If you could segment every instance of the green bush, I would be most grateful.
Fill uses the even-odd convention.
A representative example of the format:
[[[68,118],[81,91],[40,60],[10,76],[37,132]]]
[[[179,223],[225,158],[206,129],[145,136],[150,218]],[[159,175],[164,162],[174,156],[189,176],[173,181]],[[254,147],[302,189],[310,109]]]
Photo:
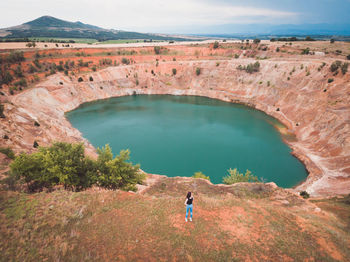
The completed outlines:
[[[341,65],[341,70],[343,74],[346,74],[347,70],[348,72],[348,67],[349,63],[346,63],[346,62]]]
[[[108,145],[102,149],[98,149],[99,156],[97,160],[92,160],[84,155],[84,148],[83,144],[73,144],[58,142],[49,147],[39,147],[38,152],[27,154],[23,153],[16,157],[10,166],[11,169],[10,174],[17,182],[26,183],[30,192],[40,191],[46,188],[50,189],[57,185],[62,185],[67,189],[78,191],[85,189],[95,184],[110,189],[120,189],[135,190],[135,183],[141,183],[144,178],[139,172],[139,165],[134,166],[130,163],[126,162],[129,158],[129,150],[121,151],[119,156],[113,157],[112,151]]]
[[[175,75],[176,75],[177,71],[177,69],[175,68],[172,69],[172,74]]]
[[[254,39],[253,42],[254,44],[258,44],[262,41],[259,39]]]
[[[200,178],[205,179],[210,181],[210,177],[208,176],[207,176],[201,172],[199,171],[200,172],[195,172],[193,176],[191,177],[196,178]]]
[[[11,159],[15,159],[15,154],[11,148],[10,147],[4,148],[5,147],[0,147],[0,152],[4,154],[9,158]]]
[[[215,41],[213,45],[213,48],[216,49],[220,46],[219,45],[218,41]]]
[[[14,71],[15,76],[19,78],[23,77],[23,75],[22,68],[19,64]]]
[[[309,193],[305,191],[301,191],[300,193],[300,197],[301,196],[305,199],[309,198],[310,197]]]
[[[331,64],[330,71],[333,72],[337,71],[341,66],[342,64],[342,62],[338,60],[336,61],[335,61]]]
[[[160,54],[161,50],[160,46],[155,46],[154,49],[155,54]]]
[[[250,73],[258,72],[260,68],[260,64],[258,61],[254,63],[251,63],[246,66],[239,65],[237,68],[239,70],[240,70],[247,71],[245,72],[252,74]]]
[[[94,81],[93,77],[91,75],[89,78],[89,81]]]
[[[4,105],[2,104],[0,104],[0,118],[5,118],[4,111]]]
[[[245,174],[241,173],[240,174],[236,167],[235,169],[229,169],[228,171],[229,175],[224,177],[223,178],[223,183],[229,185],[240,182],[258,182],[259,180],[258,178],[251,173],[252,172],[248,170],[247,169]]]
[[[130,150],[121,150],[119,155],[114,158],[110,147],[107,145],[98,150],[99,156],[97,160],[97,184],[102,187],[110,189],[117,189],[119,188],[127,190],[136,190],[135,184],[143,182],[144,176],[139,173],[139,165],[131,165],[133,164],[125,161],[129,160]]]
[[[121,60],[122,64],[129,65],[130,64],[130,60],[126,58],[122,58],[122,62]]]
[[[196,70],[196,75],[199,76],[201,72],[201,69],[197,67]]]
[[[13,81],[13,78],[9,71],[5,71],[2,77],[2,83],[7,84],[7,85]]]
[[[350,60],[350,54],[348,56],[347,54],[347,58],[346,56],[347,60]]]
[[[331,83],[335,80],[333,78],[329,78],[328,81],[328,83]]]
[[[13,84],[17,87],[18,86],[23,87],[27,87],[27,83],[25,79],[23,78]]]
[[[83,78],[81,77],[79,77],[78,80],[78,82],[83,82]]]

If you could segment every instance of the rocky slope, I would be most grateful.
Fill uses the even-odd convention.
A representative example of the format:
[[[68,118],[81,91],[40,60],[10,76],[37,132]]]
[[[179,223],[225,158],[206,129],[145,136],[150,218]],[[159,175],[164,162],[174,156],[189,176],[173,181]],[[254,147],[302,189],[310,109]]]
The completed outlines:
[[[256,62],[252,59],[245,58],[218,62],[210,60],[162,62],[157,66],[155,62],[126,66],[112,67],[83,75],[84,82],[78,82],[76,78],[71,79],[61,74],[53,75],[35,87],[13,96],[8,97],[9,102],[5,106],[6,119],[1,120],[0,136],[8,135],[9,139],[3,142],[17,151],[31,151],[35,140],[42,146],[57,140],[75,142],[84,140],[89,154],[94,154],[94,149],[66,119],[64,113],[73,109],[85,102],[119,96],[139,94],[161,94],[205,96],[231,102],[247,104],[279,119],[297,138],[287,141],[293,150],[293,154],[303,162],[310,174],[306,181],[294,190],[306,190],[314,196],[350,193],[350,81],[348,74],[330,83],[326,82],[330,76],[328,65],[318,70],[323,61],[330,65],[333,60],[328,58],[282,59],[277,58],[260,61],[261,66],[259,72],[252,74],[237,69],[237,65],[245,65]],[[172,76],[172,68],[177,68],[177,74]],[[200,74],[196,75],[196,68],[200,68]],[[39,123],[39,127],[34,125],[35,120]],[[93,81],[89,81],[89,76],[93,76]]]

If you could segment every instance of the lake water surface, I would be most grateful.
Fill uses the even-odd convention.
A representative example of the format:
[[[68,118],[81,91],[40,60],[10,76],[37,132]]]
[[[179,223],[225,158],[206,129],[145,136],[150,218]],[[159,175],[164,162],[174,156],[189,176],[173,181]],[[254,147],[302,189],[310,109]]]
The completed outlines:
[[[220,101],[203,97],[187,96],[153,95],[137,95],[101,100],[84,104],[77,109],[66,114],[70,122],[96,147],[101,147],[108,143],[116,155],[122,149],[130,149],[132,163],[141,163],[141,168],[148,173],[161,174],[169,176],[192,176],[194,172],[201,171],[210,177],[213,183],[221,183],[229,168],[237,168],[243,173],[247,168],[255,175],[263,178],[268,182],[272,181],[282,187],[290,187],[294,186],[306,178],[307,172],[301,162],[290,154],[291,150],[282,140],[280,133],[272,125],[281,125],[278,121],[264,113],[245,106]]]

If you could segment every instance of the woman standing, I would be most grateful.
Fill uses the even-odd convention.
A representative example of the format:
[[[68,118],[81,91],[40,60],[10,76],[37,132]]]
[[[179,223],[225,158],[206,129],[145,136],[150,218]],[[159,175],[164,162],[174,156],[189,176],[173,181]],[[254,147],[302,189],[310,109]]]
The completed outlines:
[[[188,192],[187,194],[185,203],[186,207],[186,216],[185,220],[187,223],[188,219],[187,221],[188,214],[190,211],[190,221],[192,221],[193,207],[193,196],[191,192]]]

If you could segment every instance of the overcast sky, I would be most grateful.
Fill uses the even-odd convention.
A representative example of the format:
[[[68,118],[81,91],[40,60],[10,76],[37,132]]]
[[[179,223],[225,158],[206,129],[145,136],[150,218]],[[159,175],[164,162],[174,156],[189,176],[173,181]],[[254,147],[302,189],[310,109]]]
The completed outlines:
[[[37,18],[44,15],[48,15],[70,21],[78,21],[107,28],[148,32],[172,32],[187,27],[204,27],[210,25],[260,23],[283,24],[324,23],[349,23],[350,17],[350,0],[230,0],[122,0],[45,0],[1,0],[0,6],[1,10],[0,23],[0,28],[18,25]]]

